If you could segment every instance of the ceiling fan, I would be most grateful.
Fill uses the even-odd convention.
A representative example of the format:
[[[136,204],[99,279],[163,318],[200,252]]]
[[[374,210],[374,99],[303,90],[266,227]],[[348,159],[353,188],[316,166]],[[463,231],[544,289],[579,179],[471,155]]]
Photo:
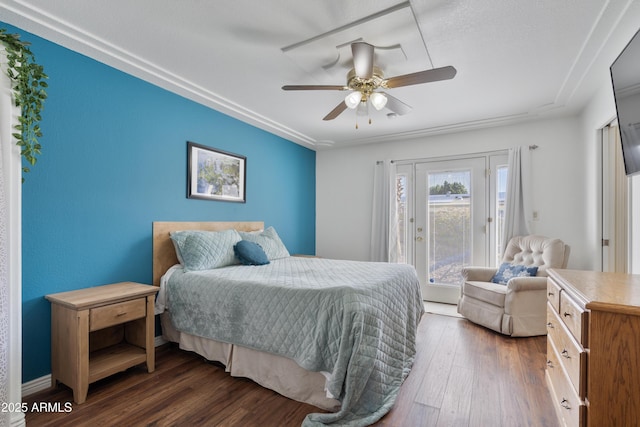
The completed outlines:
[[[353,59],[353,69],[347,74],[347,85],[286,85],[281,88],[285,90],[324,90],[351,91],[341,103],[325,116],[323,120],[333,120],[348,108],[355,109],[359,107],[367,107],[368,100],[377,111],[385,107],[398,115],[403,115],[411,111],[411,107],[394,97],[380,90],[451,79],[456,75],[456,69],[452,66],[431,69],[385,79],[382,70],[374,65],[374,46],[365,42],[359,41],[351,44]]]

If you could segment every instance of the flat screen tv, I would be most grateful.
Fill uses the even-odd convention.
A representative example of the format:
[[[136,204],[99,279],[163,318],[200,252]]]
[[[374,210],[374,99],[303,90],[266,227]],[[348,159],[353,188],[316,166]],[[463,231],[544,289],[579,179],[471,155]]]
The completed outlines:
[[[610,71],[612,82],[622,145],[622,149],[625,166],[625,171],[628,176],[640,173],[640,31],[638,31],[610,67]]]

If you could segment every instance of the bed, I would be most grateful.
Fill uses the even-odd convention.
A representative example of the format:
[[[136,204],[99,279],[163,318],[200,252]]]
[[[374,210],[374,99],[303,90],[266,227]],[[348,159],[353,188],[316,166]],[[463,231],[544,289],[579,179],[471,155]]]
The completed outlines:
[[[393,405],[400,386],[410,371],[415,355],[415,335],[424,308],[415,269],[407,265],[361,262],[290,256],[272,227],[265,230],[263,222],[153,222],[153,267],[154,285],[161,286],[157,306],[161,316],[163,336],[186,350],[196,352],[209,360],[221,362],[231,375],[246,377],[287,397],[311,404],[325,411],[307,415],[303,426],[326,425],[363,426],[377,422]],[[197,246],[197,260],[204,252],[227,248],[230,242],[219,243],[223,238],[238,243],[236,231],[241,240],[259,242],[270,261],[263,265],[245,265],[234,262],[214,268],[196,268],[184,254]],[[215,242],[216,249],[202,244],[202,239]],[[269,239],[275,239],[275,253]],[[184,242],[198,242],[190,246]]]

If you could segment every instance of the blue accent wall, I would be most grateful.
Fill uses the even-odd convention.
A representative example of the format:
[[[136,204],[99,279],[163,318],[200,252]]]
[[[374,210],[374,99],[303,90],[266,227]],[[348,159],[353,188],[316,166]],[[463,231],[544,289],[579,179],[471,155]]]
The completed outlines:
[[[32,44],[31,49],[49,77],[49,86],[42,124],[42,155],[23,185],[23,383],[50,373],[50,306],[44,295],[122,281],[152,282],[152,221],[194,221],[261,220],[275,227],[290,252],[313,254],[315,250],[315,152],[148,83],[77,53],[13,27],[1,24]],[[241,203],[186,199],[187,140],[247,157],[247,202]]]

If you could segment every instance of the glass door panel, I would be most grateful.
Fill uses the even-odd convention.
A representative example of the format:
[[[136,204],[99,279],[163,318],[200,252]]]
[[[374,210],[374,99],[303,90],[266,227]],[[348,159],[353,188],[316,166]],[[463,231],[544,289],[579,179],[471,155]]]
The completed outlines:
[[[435,172],[427,174],[428,186],[427,214],[428,228],[428,254],[427,258],[429,283],[448,284],[459,284],[461,280],[461,269],[463,265],[468,265],[471,259],[471,195],[469,191],[471,178],[471,170],[463,170],[456,172]]]
[[[498,266],[502,259],[503,251],[502,244],[504,225],[506,198],[507,175],[508,169],[507,163],[508,159],[508,155],[493,155],[489,157],[491,174],[490,175],[490,206],[488,227],[489,247],[489,258],[490,262],[489,266]]]
[[[456,303],[462,281],[461,268],[468,265],[485,265],[487,261],[486,218],[486,203],[488,192],[485,179],[486,161],[484,157],[457,160],[437,161],[416,164],[416,199],[415,238],[416,269],[420,277],[424,299],[434,301]]]
[[[405,165],[397,165],[395,181],[395,190],[396,206],[395,216],[397,223],[397,231],[398,239],[396,247],[395,262],[414,265],[413,246],[414,231],[413,224],[414,220],[413,209],[413,185],[414,181],[413,176],[413,165]]]

